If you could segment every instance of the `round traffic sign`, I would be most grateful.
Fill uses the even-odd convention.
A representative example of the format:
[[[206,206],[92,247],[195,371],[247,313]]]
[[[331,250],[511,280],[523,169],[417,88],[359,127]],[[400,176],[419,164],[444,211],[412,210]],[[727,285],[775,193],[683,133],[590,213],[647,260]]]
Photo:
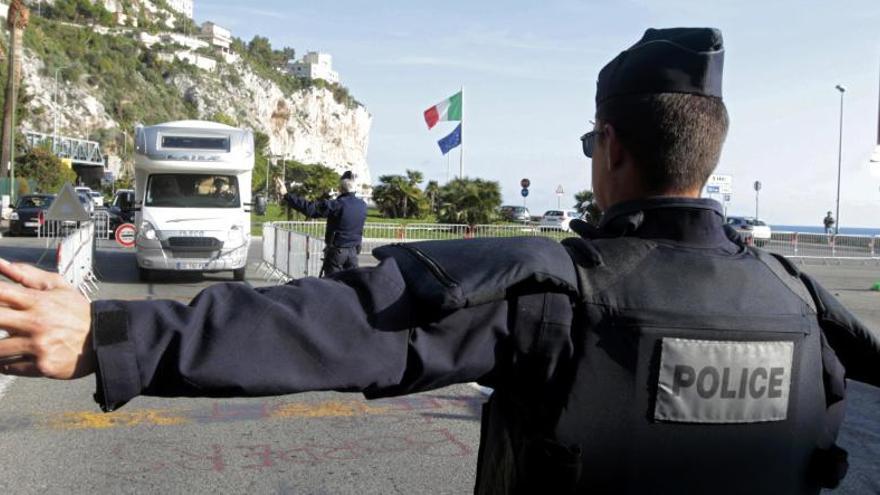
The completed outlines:
[[[523,188],[521,191],[521,193],[522,197],[526,197],[529,195],[529,191],[527,188]]]
[[[117,243],[124,247],[132,247],[135,245],[136,233],[136,226],[130,223],[125,223],[118,227],[115,232],[115,239]]]
[[[530,187],[530,180],[527,178],[523,178],[520,182],[521,187],[524,189],[526,189]]]
[[[755,181],[754,184],[754,189],[756,192],[761,190],[762,185],[760,181]]]

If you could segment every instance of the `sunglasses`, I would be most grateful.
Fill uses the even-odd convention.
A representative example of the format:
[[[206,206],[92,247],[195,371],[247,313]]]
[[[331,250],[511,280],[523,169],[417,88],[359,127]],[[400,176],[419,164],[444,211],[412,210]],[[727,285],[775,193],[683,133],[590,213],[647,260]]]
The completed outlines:
[[[582,144],[583,153],[588,157],[592,158],[596,138],[600,131],[594,130],[588,132],[580,137]]]

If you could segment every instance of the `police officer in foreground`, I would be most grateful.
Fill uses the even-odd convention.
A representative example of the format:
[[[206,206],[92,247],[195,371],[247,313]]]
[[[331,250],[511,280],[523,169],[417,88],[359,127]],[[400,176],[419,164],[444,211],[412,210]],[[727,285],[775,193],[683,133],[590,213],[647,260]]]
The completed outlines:
[[[846,472],[846,454],[834,444],[843,413],[845,377],[880,386],[880,334],[857,321],[831,294],[787,261],[744,244],[724,223],[719,203],[697,197],[718,160],[728,123],[721,96],[722,38],[716,29],[651,29],[632,47],[614,58],[598,75],[596,126],[582,137],[583,151],[592,158],[592,185],[604,216],[597,230],[578,224],[579,237],[558,243],[542,237],[425,242],[388,246],[375,250],[379,267],[345,271],[326,279],[304,278],[279,287],[254,288],[238,284],[216,284],[187,306],[171,301],[97,301],[90,305],[57,277],[27,266],[0,264],[0,271],[23,286],[2,285],[0,323],[14,335],[0,344],[4,373],[68,379],[96,372],[98,404],[110,412],[137,396],[261,396],[321,389],[360,391],[369,398],[399,395],[475,380],[496,390],[484,407],[476,493],[816,493],[821,486],[835,486]]]
[[[311,218],[326,218],[324,259],[321,271],[322,276],[328,276],[343,270],[357,268],[367,210],[366,203],[354,195],[355,183],[352,171],[347,171],[340,177],[339,188],[339,195],[334,199],[310,201],[289,192],[281,179],[276,177],[276,186],[284,201],[294,209]]]

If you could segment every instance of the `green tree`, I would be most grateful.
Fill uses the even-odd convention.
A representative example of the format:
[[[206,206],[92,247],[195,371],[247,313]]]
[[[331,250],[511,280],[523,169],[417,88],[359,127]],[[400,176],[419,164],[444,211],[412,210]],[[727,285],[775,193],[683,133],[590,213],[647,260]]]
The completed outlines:
[[[417,184],[423,180],[423,175],[420,171],[407,170],[405,175],[384,175],[379,178],[380,184],[373,188],[373,199],[377,206],[384,216],[391,218],[422,218],[428,213],[428,200]]]
[[[427,183],[424,191],[429,204],[429,209],[433,215],[437,213],[438,200],[438,196],[440,191],[440,187],[437,181],[432,180]]]
[[[34,148],[16,158],[16,172],[20,177],[29,179],[36,182],[38,190],[44,192],[57,192],[67,182],[73,183],[76,179],[75,172],[48,150],[41,148]]]
[[[574,195],[576,202],[573,207],[579,211],[584,216],[584,220],[593,225],[598,225],[601,215],[601,211],[595,201],[595,197],[592,190],[582,190]]]
[[[319,164],[305,164],[295,161],[285,161],[286,173],[287,180],[291,182],[290,191],[295,194],[312,201],[330,198],[332,192],[338,188],[340,176],[337,172],[330,168]]]
[[[252,177],[252,192],[266,191],[267,169],[271,165],[268,155],[269,135],[255,130],[254,135],[255,162]],[[269,178],[271,184],[272,178]]]
[[[479,179],[461,178],[449,182],[441,187],[439,193],[439,201],[438,220],[444,223],[466,224],[471,225],[489,223],[495,220],[497,216],[497,211],[501,204],[501,194],[498,182]]]

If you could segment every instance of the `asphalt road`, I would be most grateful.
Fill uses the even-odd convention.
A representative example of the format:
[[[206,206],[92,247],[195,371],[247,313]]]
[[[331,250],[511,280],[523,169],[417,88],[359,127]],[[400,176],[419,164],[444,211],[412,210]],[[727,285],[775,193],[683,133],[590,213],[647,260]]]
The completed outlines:
[[[102,414],[91,399],[95,381],[91,378],[71,382],[19,379],[10,382],[0,377],[0,493],[268,493],[272,494],[401,493],[471,493],[473,484],[478,443],[480,407],[485,397],[466,384],[399,399],[367,401],[355,394],[313,393],[272,398],[223,400],[137,398],[114,414]],[[880,493],[880,390],[851,383],[849,414],[840,441],[851,451],[851,472],[841,493]],[[138,283],[132,252],[107,245],[98,250],[98,269],[102,279],[99,297],[125,299],[173,298],[185,302],[207,285],[231,280],[231,273],[188,276],[177,275],[149,284]],[[880,294],[866,289],[880,278],[880,267],[875,263],[837,265],[803,265],[867,322],[880,329]],[[49,264],[54,256],[36,239],[0,239],[0,257]],[[259,245],[253,245],[248,284],[265,284],[255,275]]]

